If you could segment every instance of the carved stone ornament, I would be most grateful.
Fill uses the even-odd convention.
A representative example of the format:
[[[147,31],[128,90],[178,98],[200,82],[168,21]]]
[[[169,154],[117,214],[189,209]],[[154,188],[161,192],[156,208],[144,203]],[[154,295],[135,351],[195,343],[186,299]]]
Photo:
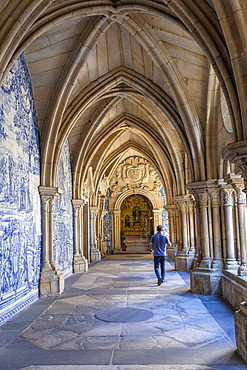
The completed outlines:
[[[162,186],[160,178],[157,172],[150,162],[145,159],[141,157],[132,157],[127,158],[117,167],[110,180],[110,188],[112,192],[112,196],[114,196],[118,193],[121,193],[127,190],[131,190],[140,188],[154,193],[157,195]]]
[[[214,191],[210,191],[210,195],[212,206],[220,206],[220,190],[212,190]]]
[[[243,192],[244,186],[235,186],[235,188],[237,199],[237,204],[244,204],[245,206],[246,202],[246,193]]]
[[[232,195],[234,190],[232,189],[224,189],[224,205],[227,206],[233,206],[233,200]]]
[[[208,193],[205,191],[201,192],[199,192],[197,193],[199,201],[200,208],[201,207],[207,207],[208,205]]]

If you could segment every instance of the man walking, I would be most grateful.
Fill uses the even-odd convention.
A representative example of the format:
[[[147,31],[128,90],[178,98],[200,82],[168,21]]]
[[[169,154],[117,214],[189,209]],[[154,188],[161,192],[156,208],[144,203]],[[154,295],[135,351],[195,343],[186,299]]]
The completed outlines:
[[[157,233],[153,235],[152,235],[149,246],[150,246],[150,251],[152,252],[153,250],[154,262],[154,267],[155,273],[158,279],[158,285],[160,285],[164,282],[165,276],[165,266],[166,250],[166,246],[170,245],[168,238],[161,233],[163,229],[162,225],[158,225],[157,228]],[[161,266],[161,277],[160,275],[159,266]]]

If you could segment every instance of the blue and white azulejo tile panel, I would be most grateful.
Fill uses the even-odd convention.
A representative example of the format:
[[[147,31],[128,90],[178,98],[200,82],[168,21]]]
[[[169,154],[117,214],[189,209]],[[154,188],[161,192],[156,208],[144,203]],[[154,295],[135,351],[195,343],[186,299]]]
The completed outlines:
[[[168,216],[168,212],[165,210],[163,210],[162,213],[162,223],[164,236],[165,234],[168,238],[169,240],[169,227]],[[164,201],[164,205],[166,205],[166,196],[164,188],[162,187],[160,190],[161,196],[163,196]]]
[[[63,147],[58,167],[57,182],[57,186],[63,189],[63,194],[59,196],[55,202],[54,212],[53,227],[54,233],[53,244],[54,260],[66,277],[72,273],[73,249],[73,210],[71,201],[72,199],[72,179],[70,155],[69,141],[67,140]]]
[[[38,297],[38,288],[41,254],[41,210],[38,189],[40,182],[40,162],[38,128],[33,94],[30,76],[23,53],[12,67],[0,89],[0,325],[6,321]]]
[[[113,192],[109,189],[108,189],[106,194],[105,205],[104,210],[107,211],[103,218],[103,239],[106,243],[108,247],[109,253],[112,253],[112,214],[109,210],[109,199],[111,196],[111,192]]]

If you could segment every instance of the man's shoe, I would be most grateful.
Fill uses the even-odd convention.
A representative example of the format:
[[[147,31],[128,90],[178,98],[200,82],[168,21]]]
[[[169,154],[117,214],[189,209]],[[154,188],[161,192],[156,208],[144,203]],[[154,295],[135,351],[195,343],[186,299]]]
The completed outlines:
[[[162,282],[162,278],[160,277],[158,277],[158,285],[160,286]]]

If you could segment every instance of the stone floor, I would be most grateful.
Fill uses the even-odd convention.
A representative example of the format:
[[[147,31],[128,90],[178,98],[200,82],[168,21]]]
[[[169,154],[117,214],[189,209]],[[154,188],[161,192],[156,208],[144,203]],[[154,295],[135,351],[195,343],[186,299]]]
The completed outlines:
[[[172,262],[166,262],[166,282],[158,287],[153,269],[153,263],[150,255],[115,255],[104,259],[100,262],[92,265],[87,274],[76,274],[67,279],[65,292],[60,297],[40,299],[5,324],[0,327],[0,370],[24,369],[47,370],[77,370],[81,369],[94,370],[131,370],[135,369],[156,370],[243,369],[247,369],[236,352],[235,344],[233,310],[219,298],[191,294],[189,290],[189,274],[176,272]]]

